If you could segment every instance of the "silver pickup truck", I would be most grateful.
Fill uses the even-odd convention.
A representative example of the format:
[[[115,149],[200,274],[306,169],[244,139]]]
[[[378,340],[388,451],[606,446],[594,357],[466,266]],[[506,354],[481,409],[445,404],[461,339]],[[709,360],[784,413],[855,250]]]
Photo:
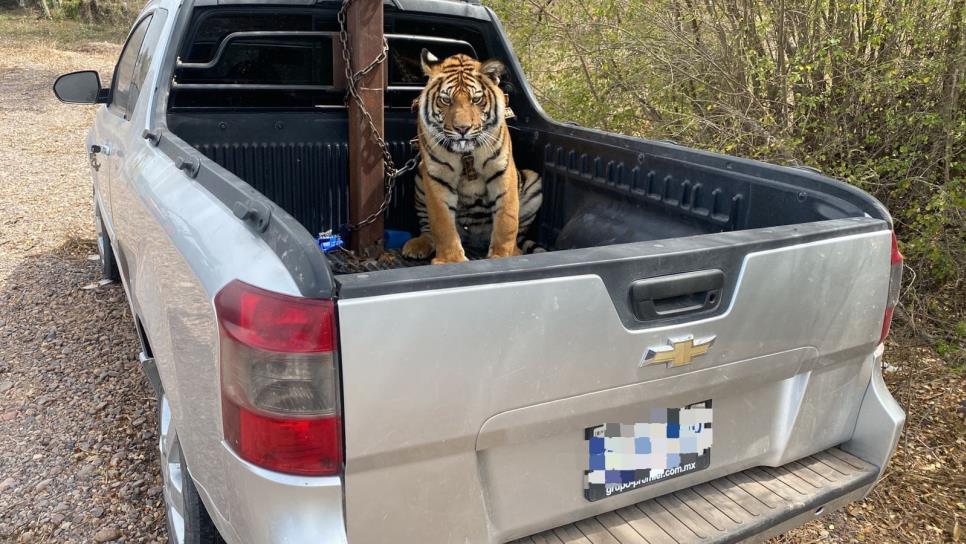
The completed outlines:
[[[529,234],[547,252],[451,265],[352,271],[338,255],[321,251],[316,234],[346,226],[348,179],[347,112],[336,2],[305,0],[150,0],[134,24],[107,89],[93,71],[61,75],[53,90],[65,102],[100,104],[88,142],[103,274],[123,282],[142,344],[141,365],[159,395],[160,459],[171,541],[249,543],[682,543],[754,540],[780,533],[864,496],[884,471],[905,418],[881,380],[882,353],[903,268],[887,210],[865,192],[807,169],[783,167],[551,121],[541,110],[493,12],[473,1],[401,0],[386,3],[386,139],[399,163],[412,155],[416,121],[410,106],[423,83],[418,54],[426,46],[441,58],[458,52],[505,61],[516,163],[543,175],[544,204]],[[398,181],[385,222],[390,230],[418,232],[411,176]]]

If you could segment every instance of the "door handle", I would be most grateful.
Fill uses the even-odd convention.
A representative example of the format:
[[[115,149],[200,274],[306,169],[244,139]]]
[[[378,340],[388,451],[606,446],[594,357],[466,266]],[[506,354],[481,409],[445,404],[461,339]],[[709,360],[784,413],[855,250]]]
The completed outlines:
[[[97,154],[101,154],[108,157],[111,153],[111,150],[109,144],[92,144],[89,149],[89,161],[92,168],[98,172],[101,165],[97,158]]]
[[[90,147],[90,154],[102,154],[106,156],[111,156],[111,149],[110,144],[104,143],[102,144],[92,144]]]
[[[630,289],[631,305],[636,316],[641,320],[650,320],[707,311],[717,308],[721,301],[725,277],[721,270],[713,269],[642,279],[632,283]]]

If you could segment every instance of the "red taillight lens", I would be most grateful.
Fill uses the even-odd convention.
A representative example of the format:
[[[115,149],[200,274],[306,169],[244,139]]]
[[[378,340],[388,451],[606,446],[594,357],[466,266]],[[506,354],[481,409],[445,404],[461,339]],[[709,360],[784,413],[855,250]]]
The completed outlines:
[[[341,470],[341,419],[337,417],[324,417],[300,419],[273,417],[237,405],[229,398],[224,398],[223,416],[226,439],[243,459],[267,469],[285,473],[314,476],[338,474]]]
[[[224,332],[232,336],[237,342],[260,350],[291,353],[332,352],[335,344],[333,301],[298,298],[261,289],[236,280],[227,285],[216,297],[216,305]]]
[[[226,442],[244,459],[267,469],[288,473],[314,476],[339,474],[342,464],[342,425],[339,411],[337,389],[335,308],[332,301],[308,299],[267,291],[236,280],[227,285],[214,297],[221,337],[220,350],[223,424]]]
[[[895,308],[898,302],[900,292],[903,264],[903,258],[899,250],[896,236],[894,232],[892,234],[892,244],[890,262],[891,267],[888,297],[885,311],[883,321],[879,343],[884,342],[890,331],[891,323],[894,313]]]

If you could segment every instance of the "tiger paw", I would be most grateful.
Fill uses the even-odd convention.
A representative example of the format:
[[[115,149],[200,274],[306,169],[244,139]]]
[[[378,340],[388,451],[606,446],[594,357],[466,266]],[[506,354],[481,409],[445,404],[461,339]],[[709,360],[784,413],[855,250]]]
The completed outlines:
[[[499,249],[491,248],[488,254],[487,258],[502,258],[520,255],[521,254],[520,249],[514,245],[509,248],[503,248]]]
[[[434,265],[445,264],[454,264],[458,263],[467,262],[468,260],[464,255],[463,257],[450,259],[441,257],[436,257],[430,262]]]
[[[404,257],[411,259],[426,259],[435,252],[435,245],[431,236],[423,234],[407,241],[404,245],[401,252]]]
[[[437,251],[436,257],[432,261],[432,265],[443,264],[448,264],[459,263],[468,261],[462,248],[458,247],[451,251]]]

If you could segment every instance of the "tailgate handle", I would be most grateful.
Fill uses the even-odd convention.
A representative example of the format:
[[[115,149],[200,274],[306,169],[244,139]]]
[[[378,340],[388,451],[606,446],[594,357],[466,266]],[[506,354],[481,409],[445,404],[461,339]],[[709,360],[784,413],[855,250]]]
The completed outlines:
[[[713,310],[720,304],[725,277],[723,271],[714,269],[643,279],[631,284],[630,293],[633,310],[639,320],[651,320]]]

